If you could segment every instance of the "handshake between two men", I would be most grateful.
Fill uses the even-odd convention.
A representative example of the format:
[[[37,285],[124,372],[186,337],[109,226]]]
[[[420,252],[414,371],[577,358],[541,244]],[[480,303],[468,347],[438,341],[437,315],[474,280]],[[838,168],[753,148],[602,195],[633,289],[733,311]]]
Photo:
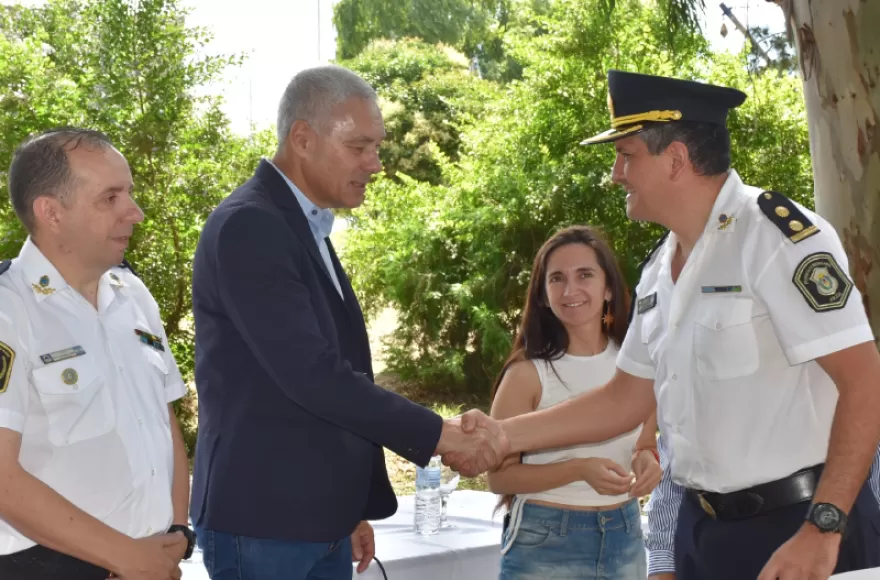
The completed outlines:
[[[458,417],[445,420],[436,451],[442,457],[443,463],[467,477],[474,477],[497,467],[513,451],[504,429],[500,422],[477,410],[471,410]]]

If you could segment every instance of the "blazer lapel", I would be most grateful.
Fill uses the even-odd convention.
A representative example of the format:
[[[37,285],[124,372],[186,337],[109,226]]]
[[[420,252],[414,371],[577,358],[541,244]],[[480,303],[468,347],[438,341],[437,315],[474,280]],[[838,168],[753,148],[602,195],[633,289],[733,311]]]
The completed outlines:
[[[333,265],[342,290],[342,294],[347,309],[350,314],[363,325],[365,334],[366,330],[363,314],[354,291],[331,242],[329,236],[326,241]]]
[[[264,183],[275,205],[281,209],[285,219],[307,250],[311,258],[316,262],[336,296],[339,296],[325,262],[321,255],[307,219],[293,192],[275,168],[265,160],[261,160],[255,175]]]

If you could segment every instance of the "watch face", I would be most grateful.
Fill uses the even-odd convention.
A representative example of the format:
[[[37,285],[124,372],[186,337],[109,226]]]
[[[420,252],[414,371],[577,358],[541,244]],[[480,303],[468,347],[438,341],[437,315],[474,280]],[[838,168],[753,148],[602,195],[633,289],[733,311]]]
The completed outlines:
[[[838,526],[840,519],[838,512],[832,506],[821,504],[816,506],[814,513],[814,520],[817,526],[826,530],[833,530]]]

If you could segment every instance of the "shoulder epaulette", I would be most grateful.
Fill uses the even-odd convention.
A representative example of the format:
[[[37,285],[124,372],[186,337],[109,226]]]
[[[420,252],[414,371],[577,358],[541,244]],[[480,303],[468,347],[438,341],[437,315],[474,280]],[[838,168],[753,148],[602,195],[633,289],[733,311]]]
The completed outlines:
[[[639,264],[637,272],[639,279],[643,270],[650,263],[657,252],[669,236],[669,230],[667,230],[656,242],[644,260]],[[631,323],[636,308],[637,300],[637,293],[635,287],[633,288],[631,304],[629,315],[629,322]],[[636,287],[638,282],[637,280]]]
[[[758,196],[758,205],[761,210],[773,224],[777,226],[788,239],[796,243],[816,234],[820,231],[789,198],[777,192],[771,191],[766,191]]]
[[[123,259],[122,263],[117,266],[124,269],[128,269],[132,274],[139,278],[141,277],[138,274],[130,264],[127,260]]]
[[[4,274],[10,267],[12,263],[12,260],[5,260],[1,262],[0,263],[0,275]]]

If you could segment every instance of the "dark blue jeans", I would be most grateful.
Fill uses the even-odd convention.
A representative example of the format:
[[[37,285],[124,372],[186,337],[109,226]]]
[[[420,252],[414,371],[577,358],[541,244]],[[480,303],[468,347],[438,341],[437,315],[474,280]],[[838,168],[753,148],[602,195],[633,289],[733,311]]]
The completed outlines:
[[[198,545],[202,552],[205,566],[211,580],[352,580],[352,551],[350,537],[331,543],[302,542],[238,536],[198,528]]]

